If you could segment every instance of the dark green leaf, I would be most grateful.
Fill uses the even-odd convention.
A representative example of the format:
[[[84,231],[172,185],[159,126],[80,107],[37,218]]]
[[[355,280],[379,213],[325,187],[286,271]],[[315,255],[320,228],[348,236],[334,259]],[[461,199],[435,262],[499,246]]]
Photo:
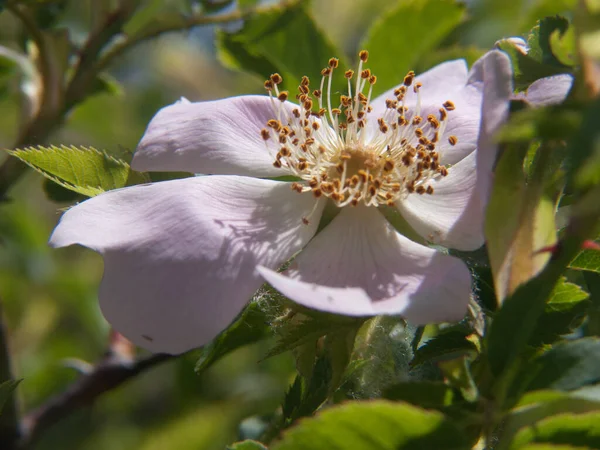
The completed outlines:
[[[315,85],[320,82],[322,68],[326,67],[330,57],[343,57],[342,53],[335,47],[323,32],[319,29],[308,11],[308,6],[303,2],[298,2],[283,9],[264,12],[252,16],[239,31],[230,34],[220,33],[220,57],[229,65],[256,73],[266,79],[275,69],[284,77],[284,86],[291,92],[295,93],[303,75],[307,75]],[[334,92],[344,88],[346,84],[342,68],[337,75],[333,77]]]
[[[411,364],[413,366],[418,366],[429,361],[437,361],[453,359],[464,356],[475,356],[477,353],[477,348],[475,344],[466,338],[473,331],[461,326],[457,326],[441,333],[428,341],[417,350]]]
[[[441,382],[427,381],[408,381],[390,386],[384,392],[383,397],[390,400],[401,401],[407,402],[425,408],[440,408],[451,404],[454,396],[453,391],[449,386]]]
[[[230,352],[238,348],[258,341],[270,335],[270,328],[268,324],[268,320],[258,301],[250,303],[235,322],[212,341],[203,347],[199,358],[196,364],[195,371],[199,373]]]
[[[331,408],[312,418],[304,420],[284,434],[282,440],[272,447],[272,450],[321,450],[344,449],[363,450],[384,449],[397,450],[466,449],[467,445],[461,432],[456,428],[440,413],[427,411],[408,404],[379,401],[370,401],[366,402],[353,402]]]
[[[528,384],[527,390],[551,389],[562,390],[571,390],[600,381],[600,339],[593,337],[559,343],[527,365],[526,370],[536,374]]]
[[[583,319],[584,313],[591,303],[587,299],[589,294],[582,290],[578,285],[567,282],[563,278],[556,286],[547,303],[544,312],[539,319],[529,344],[533,346],[538,346],[542,344],[549,344],[555,341],[562,335],[567,334],[574,330],[580,324]]]
[[[465,15],[465,8],[458,3],[450,0],[410,0],[400,2],[373,25],[369,31],[365,40],[361,44],[361,49],[369,50],[370,56],[368,66],[378,78],[378,82],[374,87],[374,93],[380,93],[400,83],[407,72],[415,68],[421,56],[429,53],[457,26],[461,23]]]
[[[529,48],[528,56],[541,63],[558,66],[563,66],[559,60],[555,56],[552,51],[550,43],[550,36],[557,30],[561,35],[565,33],[569,26],[568,20],[558,15],[553,17],[547,17],[539,21],[531,31],[527,41]]]

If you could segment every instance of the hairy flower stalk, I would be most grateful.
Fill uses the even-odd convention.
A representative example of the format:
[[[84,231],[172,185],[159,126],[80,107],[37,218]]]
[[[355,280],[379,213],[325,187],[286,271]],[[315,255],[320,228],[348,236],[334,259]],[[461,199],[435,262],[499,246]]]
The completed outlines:
[[[497,148],[491,137],[506,117],[512,86],[509,58],[499,51],[488,52],[468,72],[464,61],[448,61],[419,76],[409,71],[398,86],[373,99],[373,88],[378,78],[366,67],[369,53],[361,51],[357,70],[338,74],[338,59],[330,59],[316,90],[304,76],[293,103],[288,92],[280,89],[282,77],[275,73],[264,83],[269,96],[241,96],[210,102],[191,103],[185,100],[162,109],[151,121],[135,153],[132,165],[136,170],[185,171],[212,175],[131,187],[102,194],[72,208],[62,218],[50,241],[55,247],[79,243],[103,254],[106,269],[99,294],[102,311],[114,328],[139,345],[158,352],[179,353],[204,344],[226,327],[265,280],[293,301],[315,309],[353,316],[399,314],[416,324],[460,320],[466,311],[471,291],[469,271],[462,261],[427,247],[427,242],[463,250],[474,250],[483,244],[483,217]],[[416,242],[400,234],[381,213],[381,208],[394,208],[421,238]],[[329,201],[340,212],[316,235],[324,207]],[[340,96],[331,89],[334,75],[346,77],[348,92]],[[281,274],[276,270],[293,257],[291,265]],[[291,176],[295,181],[281,182],[269,178]]]

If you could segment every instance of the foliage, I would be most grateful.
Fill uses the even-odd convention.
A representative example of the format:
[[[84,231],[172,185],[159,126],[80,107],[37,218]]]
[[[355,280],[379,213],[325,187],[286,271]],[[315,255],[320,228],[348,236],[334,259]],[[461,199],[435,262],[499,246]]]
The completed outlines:
[[[467,2],[467,6],[452,0],[344,1],[162,0],[81,2],[62,0],[0,2],[4,46],[0,46],[0,135],[7,150],[0,159],[0,300],[7,324],[0,338],[0,443],[10,449],[103,448],[228,448],[234,450],[349,449],[537,449],[600,448],[600,251],[596,250],[600,219],[600,9],[596,3],[565,0]],[[202,100],[263,91],[262,79],[279,72],[292,99],[304,74],[316,89],[330,57],[340,57],[340,73],[329,90],[336,95],[347,92],[343,71],[356,67],[358,49],[370,50],[367,66],[378,76],[373,96],[396,86],[410,69],[425,70],[439,62],[460,57],[472,62],[494,44],[510,56],[514,71],[515,96],[507,123],[495,138],[500,146],[493,188],[486,210],[485,250],[454,253],[472,269],[475,281],[469,317],[459,323],[414,327],[397,317],[343,318],[299,308],[269,288],[262,288],[238,318],[211,342],[195,352],[172,360],[110,394],[102,383],[55,417],[44,417],[44,411],[87,382],[106,356],[132,378],[153,367],[129,345],[110,333],[96,306],[96,288],[102,269],[98,259],[83,251],[50,252],[45,243],[58,217],[55,210],[92,196],[133,185],[185,177],[190,173],[140,173],[130,169],[132,150],[156,110],[182,96]],[[532,106],[525,95],[534,81],[559,74],[571,74],[574,83],[564,103]],[[527,49],[506,37],[518,33],[526,41]],[[93,414],[80,406],[97,401]],[[397,218],[409,238],[416,234]]]

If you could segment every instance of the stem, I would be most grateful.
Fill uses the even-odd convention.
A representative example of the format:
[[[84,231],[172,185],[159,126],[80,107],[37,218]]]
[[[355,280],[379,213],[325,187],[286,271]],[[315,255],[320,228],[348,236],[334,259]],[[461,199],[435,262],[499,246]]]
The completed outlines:
[[[12,450],[17,448],[17,443],[20,437],[20,428],[16,393],[12,393],[10,397],[6,402],[0,414],[0,443],[2,443],[2,448],[8,450]],[[0,302],[0,383],[13,379],[11,360],[8,344],[8,338],[3,318],[2,305]]]

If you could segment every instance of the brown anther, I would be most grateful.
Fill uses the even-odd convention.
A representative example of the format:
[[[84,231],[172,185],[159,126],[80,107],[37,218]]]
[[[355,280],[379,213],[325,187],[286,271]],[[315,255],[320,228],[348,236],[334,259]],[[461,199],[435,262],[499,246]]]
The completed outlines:
[[[427,121],[429,122],[432,127],[436,129],[439,128],[439,122],[436,117],[432,114],[429,114],[427,117]]]
[[[283,91],[278,95],[278,99],[282,102],[283,102],[287,101],[288,97],[288,93],[287,91]]]
[[[426,193],[430,195],[434,193],[434,189],[430,184],[426,189]]]
[[[345,123],[340,123],[338,126],[339,129],[342,130],[346,130],[347,128],[347,124]]]
[[[393,170],[395,166],[394,162],[391,160],[386,160],[384,164],[383,169],[384,171],[389,172]]]
[[[264,141],[265,139],[265,141],[269,140],[270,136],[270,134],[268,130],[263,128],[261,131],[261,135]]]
[[[402,163],[407,167],[411,165],[412,163],[412,157],[408,154],[406,154],[402,156]]]
[[[289,157],[291,154],[290,150],[286,147],[284,146],[280,149],[279,153],[280,153],[282,157]]]
[[[313,122],[312,125],[313,130],[318,130],[320,126],[318,122]]]
[[[436,131],[433,136],[431,140],[432,143],[437,143],[439,139],[439,133],[440,132]]]
[[[391,185],[391,188],[393,192],[400,192],[401,188],[401,185],[399,183],[395,183]]]
[[[442,166],[440,168],[439,166],[438,172],[444,177],[448,175],[448,171],[446,167]]]
[[[295,192],[301,193],[302,191],[302,185],[300,183],[294,182],[291,185],[292,190],[297,191]]]
[[[352,70],[348,70],[344,73],[344,77],[347,79],[351,79],[353,77],[354,73],[354,71]]]
[[[375,75],[371,75],[369,78],[369,82],[371,86],[372,85],[376,84],[377,80],[377,77]]]
[[[308,86],[300,85],[298,86],[298,90],[302,95],[298,98],[302,101],[304,101],[305,100],[307,95],[310,91],[309,87]]]
[[[270,80],[276,85],[280,84],[283,80],[281,76],[277,73],[275,73],[270,76]]]
[[[357,118],[359,119],[363,119],[365,115],[365,112],[363,111],[359,111],[357,114]]]
[[[359,120],[357,125],[358,125],[359,128],[363,128],[367,125],[366,124],[365,120],[361,119],[362,120]]]
[[[404,116],[399,116],[398,120],[397,121],[398,125],[403,126],[404,126],[408,123]]]
[[[359,57],[362,62],[364,63],[368,61],[369,52],[366,50],[361,50],[359,53]]]
[[[368,190],[369,190],[369,194],[373,197],[377,194],[377,188],[375,186],[371,185]]]
[[[454,135],[452,135],[448,137],[448,142],[453,146],[457,144],[458,142],[458,138]]]
[[[445,109],[444,108],[440,108],[439,110],[440,116],[440,120],[442,121],[446,120],[447,116],[447,113]]]
[[[370,105],[369,105],[366,110],[368,112],[366,113],[371,113],[373,109],[374,108]]]
[[[267,91],[271,91],[274,87],[274,85],[272,81],[270,80],[266,80],[264,83],[264,87]]]
[[[358,98],[361,103],[366,103],[367,99],[367,97],[361,92],[358,93]]]
[[[381,124],[379,128],[381,133],[385,134],[388,130],[389,132],[389,127],[384,123],[385,124]]]
[[[343,163],[342,165],[341,163],[336,166],[336,171],[341,174],[342,172],[343,174],[344,168]]]
[[[409,182],[408,184],[407,182],[406,188],[409,193],[411,193],[415,192],[414,182]]]
[[[277,160],[273,162],[273,166],[277,168],[281,168],[282,166],[281,162],[278,160]]]
[[[359,201],[359,199],[355,199],[357,198],[354,199],[350,202],[351,206],[356,207],[358,205]]]
[[[303,224],[305,225],[309,225],[309,223],[310,223],[308,219],[303,217],[302,220]]]
[[[426,154],[424,150],[419,150],[417,153],[417,158],[422,159],[424,159],[426,155]]]
[[[447,100],[444,104],[443,102],[443,106],[447,111],[451,111],[455,109],[455,106],[453,102],[449,100]]]
[[[330,58],[328,62],[329,67],[330,67],[333,69],[337,68],[339,64],[339,60],[336,58]]]
[[[425,193],[426,192],[426,188],[421,185],[420,185],[416,188],[416,192],[421,195]]]
[[[295,147],[296,146],[299,144],[299,140],[298,138],[294,138],[292,141],[292,143]]]
[[[331,68],[328,67],[321,70],[321,75],[324,76],[329,76],[331,73]]]
[[[270,119],[267,123],[267,125],[277,131],[279,131],[282,127],[281,123],[277,120],[273,119]]]
[[[413,91],[414,93],[418,93],[420,88],[422,87],[422,83],[420,82],[416,82],[418,83],[415,83],[413,87]]]
[[[407,87],[411,86],[412,83],[415,76],[415,75],[414,71],[409,71],[405,77],[404,78],[403,85]]]
[[[308,99],[303,103],[304,110],[311,110],[313,106],[313,104],[312,100]]]
[[[319,117],[323,117],[326,113],[328,111],[324,108],[320,108],[317,114]]]
[[[416,128],[414,131],[415,136],[418,136],[416,137],[421,138],[423,136],[423,132],[421,128]]]
[[[333,185],[336,190],[339,190],[341,187],[341,181],[337,178],[333,181]]]
[[[319,183],[317,179],[313,177],[308,183],[310,187],[314,189]]]
[[[321,197],[323,193],[321,189],[317,188],[316,188],[311,192],[313,192],[313,196],[316,198],[320,198]]]
[[[287,139],[287,136],[283,134],[280,134],[278,138],[279,143],[283,144],[286,143]]]
[[[337,115],[339,116],[342,112],[341,110],[337,108],[333,108],[331,111],[331,112],[333,115]]]
[[[435,160],[433,161],[432,161],[430,166],[431,168],[431,170],[437,170],[439,166],[439,165]]]
[[[366,171],[362,170],[359,170],[357,173],[358,176],[361,182],[364,183],[368,180],[368,177]]]
[[[297,166],[300,171],[303,171],[307,169],[308,165],[309,164],[305,161],[300,161]]]
[[[300,118],[300,110],[298,108],[294,108],[292,111],[292,113],[296,118]]]
[[[358,176],[359,175],[353,175],[350,180],[350,184],[353,188],[354,187],[358,184],[360,180]]]
[[[418,125],[422,122],[423,118],[420,116],[417,115],[413,117],[412,122],[413,125]]]
[[[301,85],[304,86],[308,86],[310,82],[309,78],[307,76],[303,76],[301,80]]]
[[[313,94],[316,98],[321,98],[322,93],[321,90],[315,90],[314,89]]]
[[[324,154],[326,153],[326,149],[323,145],[319,145],[318,148],[318,150],[320,154]]]
[[[341,102],[342,106],[347,107],[351,105],[352,101],[350,97],[345,95],[341,95],[340,98],[340,104]]]
[[[395,109],[397,106],[397,101],[391,99],[387,99],[385,102],[386,104],[386,108],[391,109]]]

